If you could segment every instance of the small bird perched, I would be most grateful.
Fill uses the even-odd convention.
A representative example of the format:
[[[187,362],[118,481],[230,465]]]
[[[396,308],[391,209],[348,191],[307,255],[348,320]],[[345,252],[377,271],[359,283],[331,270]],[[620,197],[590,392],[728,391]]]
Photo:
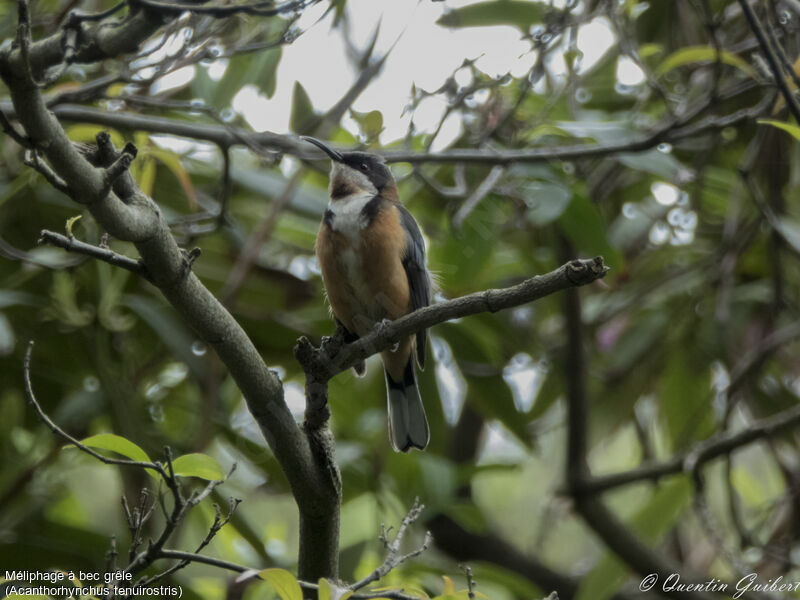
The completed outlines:
[[[381,156],[362,152],[338,152],[315,138],[303,137],[325,152],[332,160],[329,188],[330,199],[316,239],[316,253],[331,309],[337,322],[345,331],[345,337],[349,342],[367,334],[385,319],[393,320],[430,304],[431,280],[427,269],[424,242],[416,220],[399,201],[396,182]],[[381,352],[386,378],[390,441],[395,451],[407,452],[412,448],[425,449],[430,437],[428,424],[417,383],[414,361],[424,369],[426,334],[424,330],[403,340],[395,348]],[[364,364],[354,370],[363,376]]]

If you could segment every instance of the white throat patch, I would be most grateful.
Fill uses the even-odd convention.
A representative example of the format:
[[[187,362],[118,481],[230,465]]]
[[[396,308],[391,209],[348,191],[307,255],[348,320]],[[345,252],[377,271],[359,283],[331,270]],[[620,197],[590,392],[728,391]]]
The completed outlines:
[[[331,227],[333,230],[344,234],[357,248],[360,243],[359,238],[361,229],[368,225],[367,221],[363,218],[362,213],[363,207],[374,198],[374,193],[362,192],[358,192],[331,202],[330,200],[327,208],[333,215]]]

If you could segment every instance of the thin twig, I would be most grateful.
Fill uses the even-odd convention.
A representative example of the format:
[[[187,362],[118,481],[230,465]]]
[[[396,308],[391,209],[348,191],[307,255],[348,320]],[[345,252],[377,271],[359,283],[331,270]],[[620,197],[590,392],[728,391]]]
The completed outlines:
[[[484,150],[454,149],[438,152],[389,151],[381,153],[388,162],[495,164],[534,163],[558,160],[573,160],[648,150],[663,142],[674,142],[750,121],[765,110],[761,102],[750,109],[743,109],[725,117],[712,117],[693,123],[692,121],[722,100],[735,98],[759,86],[756,82],[748,81],[736,85],[719,94],[716,103],[705,98],[685,111],[680,121],[667,120],[639,136],[621,142],[576,144],[511,150]],[[177,119],[121,112],[111,112],[85,106],[59,105],[53,107],[53,113],[62,121],[91,123],[111,127],[174,135],[206,141],[222,146],[243,145],[253,149],[291,154],[304,159],[316,159],[321,155],[296,137],[268,132],[255,133],[239,128],[219,125],[195,123]],[[0,108],[10,117],[13,113],[13,106],[0,102]]]
[[[0,110],[0,126],[4,132],[22,147],[28,149],[32,148],[31,140],[18,132],[16,130],[7,117],[4,111]]]
[[[430,532],[426,532],[423,544],[417,549],[406,554],[400,554],[400,546],[408,527],[418,519],[424,509],[417,497],[408,513],[403,519],[393,540],[389,541],[386,535],[387,533],[383,525],[380,537],[387,551],[384,562],[362,579],[350,585],[347,589],[351,591],[356,591],[363,588],[372,583],[379,580],[404,561],[415,557],[426,551],[432,540]]]
[[[129,3],[141,5],[153,10],[157,10],[171,14],[185,12],[207,15],[214,18],[224,18],[238,14],[248,14],[258,16],[276,16],[291,11],[300,10],[320,0],[294,0],[277,5],[271,0],[262,1],[246,4],[223,6],[212,4],[198,4],[161,0],[129,0]]]
[[[475,591],[476,583],[475,583],[471,567],[468,565],[462,565],[462,570],[464,571],[467,583],[467,588],[468,596],[469,600],[474,600],[476,596]]]
[[[453,217],[453,225],[457,230],[462,226],[464,221],[493,189],[505,172],[505,168],[499,165],[495,165],[486,177],[467,200],[462,205]]]
[[[288,181],[279,195],[275,197],[263,219],[248,238],[222,289],[219,294],[220,301],[226,306],[230,306],[244,282],[258,256],[260,250],[269,238],[276,225],[281,214],[294,196],[295,191],[303,175],[302,170],[297,170]]]
[[[764,54],[774,79],[797,123],[800,124],[800,103],[793,94],[787,83],[786,78],[783,74],[778,58],[768,39],[763,25],[758,17],[753,10],[748,0],[739,0],[742,11],[750,27],[758,40],[761,49]]]
[[[38,152],[34,149],[29,149],[25,151],[23,159],[24,164],[39,172],[52,187],[68,196],[72,197],[72,193],[65,181],[52,170],[48,164],[39,159]]]
[[[73,252],[94,258],[122,268],[146,278],[148,277],[146,270],[141,262],[117,253],[106,247],[96,246],[80,241],[73,237],[69,237],[49,230],[41,230],[38,243],[43,244],[48,244],[65,249],[69,252]]]
[[[69,23],[74,21],[81,22],[85,22],[100,21],[110,16],[123,9],[128,4],[127,0],[123,0],[106,10],[95,13],[85,13],[78,11],[72,11],[67,14],[66,22]]]
[[[239,499],[231,499],[228,514],[223,519],[219,505],[215,504],[215,515],[214,520],[207,534],[195,550],[193,556],[200,556],[200,552],[209,544],[220,530],[228,523],[241,502]],[[186,567],[192,562],[191,558],[185,557],[176,564],[162,572],[142,580],[138,585],[147,586],[174,573],[175,572]],[[159,557],[164,558],[163,552],[159,552]]]
[[[678,454],[663,463],[648,465],[620,473],[593,477],[582,482],[579,489],[573,491],[582,494],[594,494],[641,481],[656,481],[667,476],[689,471],[717,458],[729,455],[740,448],[763,438],[771,437],[800,425],[800,405],[765,418],[750,423],[747,429],[735,433],[725,432],[701,442],[696,443],[688,452]]]
[[[119,459],[105,456],[85,445],[59,427],[42,409],[33,391],[30,372],[31,358],[34,343],[32,339],[28,344],[23,362],[23,372],[26,397],[43,423],[54,433],[75,447],[99,460],[105,464],[127,466],[150,469],[155,471],[164,478],[168,477],[160,463],[144,461],[138,461],[127,459]]]
[[[433,177],[427,175],[422,168],[417,166],[412,170],[412,174],[433,190],[439,195],[445,198],[461,199],[465,198],[468,192],[464,175],[464,168],[463,164],[457,164],[454,170],[454,175],[455,185],[451,186],[446,186],[441,184]]]
[[[228,207],[232,190],[231,169],[231,159],[229,146],[221,148],[223,159],[223,168],[218,201],[219,207],[219,211],[217,217],[217,225],[222,226],[226,221],[228,217]]]

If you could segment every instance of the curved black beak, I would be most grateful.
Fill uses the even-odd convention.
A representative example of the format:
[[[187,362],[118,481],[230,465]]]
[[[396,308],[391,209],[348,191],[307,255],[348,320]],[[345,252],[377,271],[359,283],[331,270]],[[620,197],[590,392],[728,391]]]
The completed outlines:
[[[343,162],[343,156],[337,151],[327,145],[321,141],[315,138],[307,136],[299,136],[304,140],[316,146],[322,150],[333,160],[337,162]]]

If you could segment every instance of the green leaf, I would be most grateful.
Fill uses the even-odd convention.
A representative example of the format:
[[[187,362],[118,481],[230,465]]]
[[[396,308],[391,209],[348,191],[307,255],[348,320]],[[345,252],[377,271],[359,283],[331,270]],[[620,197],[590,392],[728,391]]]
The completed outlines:
[[[175,176],[188,199],[191,207],[197,207],[197,202],[196,195],[192,181],[190,176],[182,164],[178,155],[170,151],[157,148],[149,148],[148,154],[163,164]]]
[[[437,24],[449,27],[468,27],[506,25],[517,27],[526,34],[532,25],[543,22],[545,7],[542,3],[518,0],[494,0],[474,4],[450,11],[438,19]]]
[[[461,500],[452,500],[446,508],[446,513],[469,531],[475,533],[485,533],[491,529],[482,510],[472,502]],[[505,468],[516,468],[516,465],[501,465]],[[492,465],[487,468],[497,468],[497,465]]]
[[[202,380],[205,375],[205,360],[193,353],[192,348],[195,340],[183,323],[176,318],[174,313],[166,309],[163,305],[146,296],[133,294],[123,296],[122,303],[131,309],[159,335],[166,346],[179,358],[188,365],[194,376]]]
[[[666,58],[655,70],[657,76],[661,76],[673,69],[689,64],[701,62],[712,62],[717,60],[717,53],[716,49],[710,46],[692,46],[678,50]],[[743,59],[737,55],[729,51],[721,50],[719,56],[721,62],[739,69],[755,80],[757,76],[753,68]]]
[[[793,136],[796,140],[800,141],[800,127],[792,124],[771,119],[758,119],[757,124],[770,125],[786,132]]]
[[[457,487],[457,478],[456,467],[451,461],[431,453],[427,453],[420,456],[418,460],[420,469],[421,481],[417,482],[423,490],[427,505],[433,510],[450,505]]]
[[[546,136],[571,137],[571,134],[567,131],[557,126],[550,123],[544,123],[537,126],[531,131],[530,136],[531,139],[537,139]]]
[[[328,581],[321,577],[318,581],[318,594],[317,596],[318,600],[332,600],[331,587]]]
[[[134,443],[123,437],[115,434],[107,433],[101,433],[79,441],[85,446],[112,451],[132,460],[142,462],[152,462],[144,450]]]
[[[663,152],[655,148],[644,152],[636,153],[625,153],[617,156],[619,162],[631,169],[648,173],[662,177],[669,181],[677,179],[684,168],[682,164],[670,153]]]
[[[285,569],[275,568],[271,568],[260,571],[258,575],[272,586],[278,594],[281,600],[302,600],[302,590],[295,576]]]
[[[671,353],[661,378],[659,405],[669,437],[671,448],[675,450],[687,446],[690,442],[707,437],[713,430],[713,413],[710,401],[710,373],[706,370],[698,370],[698,361],[690,351]]]
[[[358,123],[362,132],[369,141],[375,140],[383,130],[383,117],[381,111],[375,110],[365,113],[360,113],[351,109],[350,114]]]
[[[345,502],[341,509],[341,539],[340,546],[342,550],[373,539],[375,534],[375,525],[378,520],[378,507],[374,494],[366,493]]]
[[[15,342],[15,337],[13,328],[8,318],[2,313],[0,313],[0,356],[8,356],[13,350]]]
[[[532,442],[527,420],[523,419],[515,405],[512,391],[501,375],[485,376],[465,375],[469,392],[468,398],[475,408],[488,419],[497,419],[527,447],[530,447]]]
[[[500,223],[506,221],[497,202],[486,201],[479,204],[463,223],[461,229],[453,235],[448,235],[430,248],[430,264],[434,264],[448,284],[447,293],[460,295],[475,290],[476,281],[480,279],[481,271],[487,264],[497,244],[497,231]]]
[[[309,125],[315,115],[311,101],[306,91],[299,82],[295,82],[293,94],[292,107],[290,122],[291,130],[297,133],[304,133],[310,129]]]
[[[800,251],[800,224],[795,220],[788,217],[779,217],[776,226],[785,241],[791,245],[796,251]]]
[[[613,349],[609,354],[608,368],[614,372],[627,372],[645,359],[646,355],[652,352],[658,344],[662,343],[670,324],[669,314],[663,310],[648,311],[637,317],[633,324],[628,323],[614,344]]]
[[[200,65],[196,65],[194,76],[191,82],[191,92],[194,97],[201,99],[210,105],[213,105],[212,99],[220,86],[220,82],[214,81],[209,77],[207,67]]]
[[[655,56],[663,52],[664,48],[660,44],[650,43],[648,44],[644,44],[640,46],[638,52],[641,59],[647,59],[651,57]]]
[[[137,172],[136,178],[140,188],[145,195],[152,197],[156,175],[157,167],[156,160],[146,157],[140,162],[140,166]]]
[[[443,576],[445,583],[442,593],[431,600],[469,600],[469,592],[465,589],[456,591],[452,579],[446,576]]]
[[[97,134],[103,131],[109,134],[112,142],[118,148],[122,148],[126,142],[120,133],[115,130],[106,128],[98,125],[74,125],[66,128],[66,133],[73,142],[83,142],[91,144],[95,144]]]
[[[81,214],[71,217],[66,220],[65,229],[66,233],[70,238],[74,235],[72,230],[73,226],[76,222],[82,218]]]
[[[344,591],[333,584],[331,584],[327,579],[321,578],[318,581],[318,600],[331,600],[335,598],[338,600],[346,600],[353,595],[352,591],[341,592]]]
[[[260,52],[240,55],[231,57],[225,73],[219,82],[214,85],[213,98],[213,106],[218,109],[227,107],[231,102],[234,96],[247,84],[253,84],[269,98],[274,95],[276,88],[276,72],[283,50],[279,47]]]
[[[572,197],[572,189],[557,183],[536,181],[525,184],[526,202],[529,208],[526,212],[526,217],[531,223],[541,226],[548,224],[559,218],[569,204]]]
[[[225,479],[225,474],[217,460],[207,455],[200,453],[193,453],[181,456],[173,460],[173,469],[176,475],[186,477],[196,477],[212,481],[217,481]]]
[[[621,261],[620,253],[609,245],[606,235],[606,225],[597,207],[584,194],[574,196],[558,221],[566,235],[579,252],[595,256],[600,255],[604,257],[607,265],[616,270],[620,267]]]

